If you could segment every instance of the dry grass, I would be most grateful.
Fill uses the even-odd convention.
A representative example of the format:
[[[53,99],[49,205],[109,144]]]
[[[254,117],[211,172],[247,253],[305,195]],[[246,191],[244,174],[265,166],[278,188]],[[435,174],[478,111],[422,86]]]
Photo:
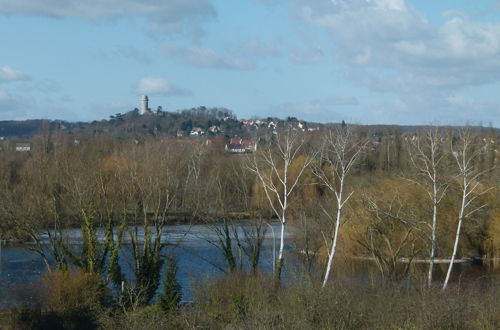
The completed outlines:
[[[154,305],[124,313],[118,309],[88,307],[94,306],[93,299],[85,300],[91,304],[78,305],[69,298],[65,306],[62,300],[47,300],[51,310],[18,310],[3,314],[4,323],[10,329],[58,329],[81,329],[85,328],[122,329],[496,329],[500,328],[500,284],[497,277],[451,287],[444,293],[438,287],[430,289],[407,289],[392,284],[377,288],[370,288],[359,285],[336,282],[322,290],[318,287],[296,282],[283,286],[277,285],[272,278],[263,275],[251,276],[244,274],[236,274],[208,283],[202,284],[196,289],[195,304],[186,305],[176,311],[165,313]],[[98,323],[85,323],[82,316],[86,317]],[[54,293],[59,298],[65,289]],[[83,282],[75,279],[76,284]],[[90,314],[81,314],[83,310]]]
[[[492,283],[451,288],[444,293],[438,288],[430,289],[405,289],[395,286],[372,289],[338,283],[323,290],[315,287],[296,284],[285,287],[276,286],[272,279],[264,276],[251,277],[246,275],[234,275],[198,288],[195,305],[187,306],[175,314],[163,315],[150,308],[144,309],[123,318],[119,328],[136,329],[152,329],[171,328],[194,329],[496,329],[500,328],[500,306],[497,302],[500,297],[500,285]]]

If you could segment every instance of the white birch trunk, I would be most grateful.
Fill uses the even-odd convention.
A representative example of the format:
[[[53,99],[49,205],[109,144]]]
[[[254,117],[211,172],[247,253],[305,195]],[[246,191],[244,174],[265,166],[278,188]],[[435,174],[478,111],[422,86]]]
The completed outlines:
[[[433,210],[433,214],[431,238],[431,248],[429,261],[428,280],[428,286],[430,287],[432,283],[433,277],[433,271],[435,259],[436,249],[436,238],[437,216],[437,201],[435,198],[434,203]]]
[[[275,136],[277,141],[272,144],[268,145],[267,150],[261,153],[254,153],[253,162],[251,159],[251,165],[247,168],[256,174],[263,188],[266,198],[274,213],[279,219],[281,223],[281,233],[278,259],[275,264],[276,271],[275,275],[279,281],[281,276],[281,272],[284,262],[284,250],[286,226],[286,215],[290,196],[299,182],[300,177],[315,157],[313,156],[307,159],[302,165],[299,172],[295,178],[290,181],[288,175],[289,167],[298,156],[301,149],[304,143],[304,139],[299,139],[297,133],[290,130],[285,134],[285,138],[280,140],[280,135]],[[283,161],[282,168],[279,164],[279,161]],[[284,173],[279,173],[281,168]],[[257,158],[258,154],[261,157]]]
[[[463,217],[460,217],[458,222],[455,240],[453,251],[450,262],[445,280],[442,289],[446,289],[447,286],[451,275],[452,269],[453,266],[455,261],[460,235],[461,228]]]
[[[325,287],[329,278],[332,268],[334,257],[336,250],[337,243],[340,226],[342,208],[340,205],[338,208],[335,226],[335,229],[333,237],[332,244],[331,248],[329,252],[329,256],[326,270],[324,278],[322,285],[323,289]],[[340,200],[342,197],[342,191],[340,194]],[[338,201],[338,204],[341,205],[341,201]]]
[[[434,156],[434,150],[432,155],[433,169],[433,196],[432,194],[433,200],[433,215],[431,233],[431,246],[428,275],[428,287],[431,287],[433,278],[433,271],[436,252],[436,243],[437,239],[436,237],[437,225],[438,205],[440,202],[440,198],[438,201],[438,193],[436,175],[436,168]]]
[[[452,255],[445,280],[442,289],[445,290],[449,282],[457,253],[460,236],[461,228],[464,220],[480,209],[485,206],[485,204],[470,210],[472,204],[470,204],[480,196],[486,193],[489,189],[483,190],[478,192],[476,190],[480,185],[478,181],[481,175],[486,172],[475,169],[473,161],[485,150],[483,148],[479,148],[475,151],[471,147],[474,142],[470,130],[467,130],[461,133],[461,147],[459,148],[459,152],[452,152],[457,162],[459,171],[459,175],[462,179],[462,199],[459,214],[455,239]]]
[[[455,239],[454,246],[450,262],[445,280],[442,289],[445,290],[448,284],[451,274],[453,266],[455,261],[456,255],[458,249],[458,245],[460,237],[461,228],[463,220],[467,197],[468,194],[467,189],[467,180],[465,176],[463,181],[462,202],[460,211],[458,221]]]
[[[439,165],[444,157],[442,151],[442,137],[437,126],[427,131],[425,135],[418,137],[416,141],[412,142],[413,152],[410,148],[410,159],[421,180],[408,180],[421,186],[428,195],[432,204],[432,218],[429,224],[430,230],[430,234],[425,233],[430,242],[430,247],[428,263],[427,285],[430,287],[433,280],[433,271],[436,257],[437,243],[437,229],[439,206],[442,199],[444,198],[448,185],[438,173],[440,172]]]
[[[280,240],[280,244],[278,256],[278,260],[277,261],[278,265],[283,262],[283,256],[285,237],[285,227],[286,227],[284,222],[281,222],[281,229]],[[278,268],[278,272],[280,271]]]
[[[342,214],[343,207],[351,196],[353,192],[344,198],[344,187],[345,181],[350,171],[355,164],[366,143],[362,141],[358,143],[354,142],[349,128],[344,128],[336,132],[336,135],[330,134],[323,148],[327,150],[323,155],[324,161],[331,167],[330,174],[326,174],[324,169],[320,167],[316,170],[315,174],[323,183],[327,187],[335,194],[337,206],[337,212],[334,225],[334,230],[331,234],[331,243],[327,246],[328,254],[327,266],[325,272],[321,288],[325,287],[332,272],[334,259],[336,252],[342,219]],[[338,180],[338,186],[335,184]]]

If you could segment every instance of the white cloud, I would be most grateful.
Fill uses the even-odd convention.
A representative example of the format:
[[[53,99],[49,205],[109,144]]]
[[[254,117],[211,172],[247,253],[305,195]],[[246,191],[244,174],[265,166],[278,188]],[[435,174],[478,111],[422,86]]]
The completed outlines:
[[[445,24],[438,26],[433,25],[423,16],[403,0],[342,0],[328,1],[306,0],[293,0],[297,11],[304,20],[327,31],[333,43],[336,55],[346,66],[351,76],[375,90],[388,90],[410,92],[440,88],[452,88],[500,81],[500,23],[484,23],[470,20],[462,16],[447,16]],[[383,79],[373,79],[379,76]],[[447,15],[454,13],[449,11]]]
[[[315,121],[325,121],[334,120],[341,117],[337,112],[332,111],[331,107],[328,106],[320,102],[314,101],[310,102],[296,102],[298,103],[289,102],[278,104],[271,107],[266,111],[266,115],[272,114],[275,116],[282,117],[293,116],[301,119]]]
[[[48,79],[32,79],[32,80],[20,83],[16,89],[21,92],[26,93],[38,93],[46,95],[50,94],[54,94],[62,92],[63,90],[62,86],[56,81]]]
[[[396,109],[403,110],[403,111],[408,109],[408,104],[402,100],[400,99],[396,99],[395,101],[394,99],[393,105]]]
[[[359,105],[359,101],[358,100],[355,96],[349,95],[343,95],[339,94],[326,99],[321,102],[331,105],[348,105],[350,106]]]
[[[46,0],[42,1],[22,0],[1,0],[0,5],[0,13],[10,15],[19,15],[40,16],[58,18],[79,18],[93,21],[117,18],[134,17],[140,16],[149,18],[154,29],[170,32],[176,32],[185,28],[197,30],[200,22],[209,19],[213,19],[216,15],[215,9],[209,0],[169,0],[165,1],[153,0],[63,0]]]
[[[304,47],[300,47],[296,46],[291,48],[289,54],[291,59],[293,63],[299,65],[303,65],[321,62],[325,59],[325,54],[321,46],[317,45],[316,46]]]
[[[0,83],[3,82],[16,81],[28,79],[28,76],[21,72],[14,69],[7,65],[3,65],[5,66],[0,67]]]
[[[451,95],[446,98],[446,101],[451,105],[465,106],[469,106],[473,104],[472,99],[461,95]]]
[[[161,48],[166,56],[177,59],[192,67],[230,70],[254,70],[259,62],[266,58],[281,57],[285,55],[284,45],[280,39],[277,39],[272,42],[264,42],[257,38],[248,40],[242,42],[238,40],[237,42],[227,44],[222,51],[207,47],[196,46],[178,47],[165,45]],[[309,51],[306,55],[310,55]]]
[[[235,55],[241,57],[253,58],[253,59],[257,58],[274,57],[283,55],[281,50],[279,46],[282,42],[278,40],[271,44],[268,44],[258,39],[254,39],[242,43],[236,46],[232,52]]]
[[[402,11],[406,9],[406,6],[404,0],[375,0],[374,3],[379,7],[390,10]],[[370,2],[372,1],[367,1]]]
[[[123,101],[113,101],[106,106],[112,109],[117,110],[129,109],[133,107],[133,104]]]
[[[347,119],[351,120],[353,117],[353,107],[358,106],[359,102],[355,96],[338,94],[324,99],[313,100],[304,102],[287,102],[275,105],[270,108],[267,113],[271,113],[277,116],[285,117],[288,116],[294,116],[300,119],[303,119],[311,121],[320,121],[324,122],[331,121],[339,121],[343,119]]]
[[[174,96],[187,95],[192,93],[187,90],[177,86],[162,78],[150,77],[145,77],[140,80],[135,89],[136,93],[146,95],[153,95]]]
[[[48,79],[41,79],[34,77],[30,77],[24,73],[7,66],[0,67],[0,83],[5,82],[18,82],[15,84],[9,84],[9,89],[4,89],[0,88],[0,108],[1,118],[17,120],[31,118],[38,118],[47,117],[51,115],[59,115],[62,113],[69,113],[68,109],[64,109],[60,106],[61,102],[65,102],[64,91],[63,87],[56,81]]]
[[[111,56],[112,55],[114,55],[120,57],[131,59],[140,63],[147,64],[151,62],[151,59],[148,53],[137,48],[132,46],[120,46],[113,48]]]
[[[166,1],[148,0],[88,0],[84,1],[76,0],[47,0],[36,2],[29,0],[3,0],[0,4],[0,12],[7,14],[12,14],[55,17],[60,18],[69,18],[73,17],[87,19],[93,19],[107,17],[120,17],[134,15],[152,16],[159,20],[172,21],[178,20],[185,16],[193,15],[200,16],[211,16],[215,15],[215,10],[208,0],[170,0]]]
[[[370,104],[368,108],[363,110],[365,114],[362,119],[363,123],[409,124],[408,123],[425,125],[435,121],[445,124],[458,125],[463,125],[469,122],[476,124],[481,121],[485,124],[492,122],[494,126],[500,127],[500,101],[492,99],[487,99],[459,94],[450,94],[432,95],[432,97],[420,97],[417,95],[406,94],[392,101],[375,104]]]
[[[253,62],[243,58],[233,57],[219,53],[212,49],[194,46],[186,47],[177,47],[165,46],[162,48],[165,55],[177,58],[187,64],[195,67],[238,70],[247,70],[252,69],[256,66]]]
[[[5,119],[16,118],[24,113],[23,109],[21,109],[21,101],[17,100],[8,92],[4,89],[0,89],[0,112],[1,116]]]

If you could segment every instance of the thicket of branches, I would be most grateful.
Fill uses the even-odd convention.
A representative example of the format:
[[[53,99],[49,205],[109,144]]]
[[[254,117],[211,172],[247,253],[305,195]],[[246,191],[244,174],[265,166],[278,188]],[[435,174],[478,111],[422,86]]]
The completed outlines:
[[[375,264],[379,278],[397,283],[410,277],[431,286],[437,281],[432,274],[446,270],[434,266],[444,259],[474,258],[495,266],[500,256],[500,136],[492,130],[447,129],[435,127],[413,134],[403,134],[396,129],[375,133],[361,127],[335,125],[316,132],[301,132],[291,129],[283,129],[262,139],[256,153],[236,156],[224,152],[223,144],[209,143],[202,139],[145,139],[141,141],[96,137],[75,144],[72,136],[58,130],[45,129],[34,139],[31,153],[4,152],[0,160],[0,232],[1,239],[19,239],[33,242],[28,247],[41,255],[49,271],[77,270],[96,277],[100,288],[115,288],[114,301],[125,311],[149,304],[158,290],[164,266],[172,280],[172,271],[177,269],[172,258],[165,263],[164,248],[171,243],[164,234],[165,226],[172,223],[197,221],[210,224],[218,238],[212,243],[218,247],[227,262],[222,268],[229,274],[251,268],[251,274],[258,274],[263,239],[269,221],[280,221],[282,234],[276,261],[276,280],[280,278],[282,268],[287,266],[283,253],[285,244],[290,244],[301,263],[301,277],[324,287],[356,260],[365,259]],[[121,243],[125,237],[132,243],[134,279],[125,279],[118,261]],[[66,229],[77,227],[82,230],[83,248],[74,250],[68,243]],[[242,218],[252,225],[243,232],[237,229]],[[49,237],[48,247],[41,240],[42,233]],[[170,302],[160,299],[164,306],[173,306]],[[285,233],[293,233],[285,243]],[[447,274],[453,274],[451,262]]]

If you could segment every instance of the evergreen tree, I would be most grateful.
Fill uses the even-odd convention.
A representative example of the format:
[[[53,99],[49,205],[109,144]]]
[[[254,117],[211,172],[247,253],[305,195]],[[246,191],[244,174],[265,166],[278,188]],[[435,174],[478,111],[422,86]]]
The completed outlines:
[[[166,312],[174,310],[178,307],[181,299],[181,287],[176,278],[176,275],[178,270],[177,263],[171,254],[167,256],[167,262],[168,264],[165,273],[165,278],[163,282],[163,289],[158,301],[158,305],[160,309]]]

